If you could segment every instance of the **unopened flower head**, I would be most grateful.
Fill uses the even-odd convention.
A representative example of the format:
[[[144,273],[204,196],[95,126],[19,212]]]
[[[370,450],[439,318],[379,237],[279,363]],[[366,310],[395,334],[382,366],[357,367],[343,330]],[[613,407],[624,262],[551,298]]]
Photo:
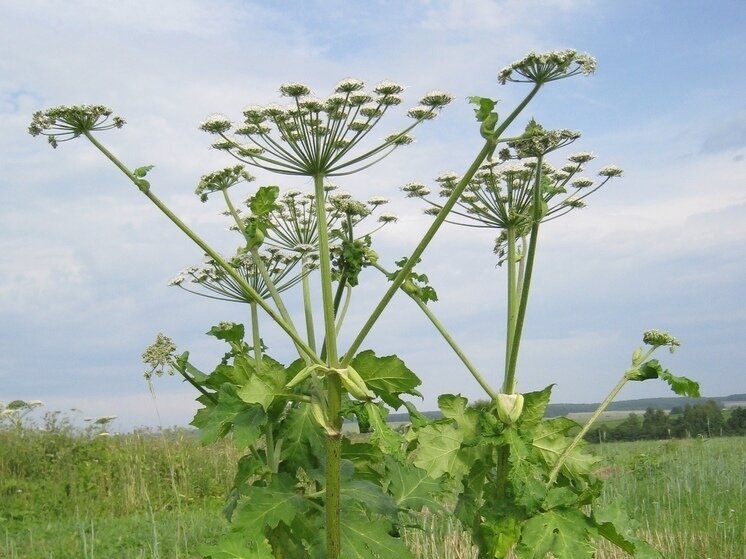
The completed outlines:
[[[541,53],[531,52],[522,59],[504,68],[498,75],[499,83],[504,84],[508,82],[529,82],[541,84],[579,74],[589,75],[595,72],[596,66],[596,60],[591,55],[579,53],[574,49]]]
[[[211,173],[202,176],[195,191],[196,193],[204,203],[207,199],[209,194],[213,192],[223,191],[230,187],[242,182],[249,182],[254,180],[253,176],[245,170],[243,165],[236,166],[227,168]]]
[[[172,375],[174,374],[174,366],[176,359],[175,354],[177,347],[172,339],[158,332],[155,342],[148,347],[141,356],[144,363],[151,367],[143,374],[147,379],[151,379],[152,375],[161,376],[165,373]]]
[[[542,156],[567,145],[580,138],[580,133],[570,130],[565,129],[559,130],[545,130],[542,126],[532,119],[528,124],[524,133],[521,137],[507,144],[514,149],[519,157],[524,158],[530,158]]]
[[[32,136],[42,135],[46,136],[51,146],[56,148],[59,142],[68,141],[86,133],[108,130],[114,128],[121,128],[126,122],[120,117],[112,115],[112,110],[102,105],[75,105],[71,106],[59,106],[43,111],[34,112],[28,131]]]
[[[663,346],[668,346],[672,353],[675,348],[681,345],[679,340],[667,332],[658,330],[649,330],[643,333],[643,343],[649,345],[658,347]]]

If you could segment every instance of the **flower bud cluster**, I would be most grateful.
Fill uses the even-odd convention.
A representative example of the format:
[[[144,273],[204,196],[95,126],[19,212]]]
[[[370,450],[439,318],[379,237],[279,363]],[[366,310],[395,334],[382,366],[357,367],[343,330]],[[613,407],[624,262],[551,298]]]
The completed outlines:
[[[176,359],[175,354],[177,347],[172,339],[159,332],[154,343],[148,346],[142,355],[143,362],[151,367],[144,373],[145,379],[150,379],[152,375],[161,376],[166,373],[172,376],[175,372],[174,366]]]
[[[222,191],[242,182],[250,182],[255,179],[250,173],[246,171],[243,165],[236,166],[222,169],[202,176],[195,191],[202,202],[206,201],[210,193]]]
[[[643,333],[643,343],[656,347],[668,346],[671,352],[673,352],[675,348],[681,345],[679,340],[671,335],[670,333],[658,330],[649,330]]]

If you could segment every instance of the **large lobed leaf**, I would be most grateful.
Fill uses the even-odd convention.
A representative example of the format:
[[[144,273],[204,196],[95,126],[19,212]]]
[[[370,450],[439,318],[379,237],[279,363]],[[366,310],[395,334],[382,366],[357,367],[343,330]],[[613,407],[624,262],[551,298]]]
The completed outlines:
[[[369,519],[366,515],[344,512],[341,519],[342,558],[347,559],[415,559],[402,538],[395,537],[390,534],[392,527],[390,522],[382,518]]]
[[[413,462],[416,466],[425,470],[431,478],[436,479],[444,474],[448,474],[457,479],[466,474],[469,468],[466,458],[466,453],[461,449],[464,433],[449,423],[434,423],[417,430],[418,446],[413,455]]]
[[[370,390],[371,390],[387,404],[397,409],[405,403],[400,399],[400,394],[408,394],[418,396],[422,396],[415,388],[421,384],[420,379],[395,355],[379,357],[371,350],[367,350],[360,353],[352,360],[351,365],[361,376]]]

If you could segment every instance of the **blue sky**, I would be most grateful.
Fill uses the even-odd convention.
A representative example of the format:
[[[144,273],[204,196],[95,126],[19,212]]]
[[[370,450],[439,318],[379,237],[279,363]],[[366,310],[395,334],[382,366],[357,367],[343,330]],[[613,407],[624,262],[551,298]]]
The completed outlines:
[[[192,192],[201,174],[231,164],[196,127],[212,111],[237,116],[246,104],[276,102],[280,83],[302,80],[323,96],[341,79],[353,75],[371,84],[390,78],[406,85],[405,103],[414,104],[427,90],[444,89],[457,97],[440,118],[417,131],[417,142],[369,171],[337,183],[361,199],[376,194],[388,197],[401,222],[379,234],[376,247],[384,264],[406,255],[429,222],[416,202],[404,199],[397,187],[412,180],[427,182],[444,171],[463,172],[482,144],[466,96],[498,97],[505,112],[527,92],[523,84],[497,85],[496,72],[528,51],[573,48],[593,54],[600,64],[596,76],[550,83],[527,109],[516,131],[532,116],[549,128],[576,128],[585,134],[570,151],[594,151],[599,163],[623,166],[626,175],[592,196],[589,207],[545,226],[519,366],[519,390],[529,391],[556,382],[555,401],[598,402],[620,376],[646,328],[670,329],[684,344],[678,353],[660,357],[672,371],[699,379],[705,396],[746,392],[746,288],[746,109],[742,97],[746,86],[746,9],[742,2],[647,1],[523,0],[311,1],[307,2],[179,1],[108,3],[78,0],[60,2],[11,0],[0,7],[0,190],[0,403],[19,398],[43,400],[47,410],[81,409],[86,416],[118,415],[116,426],[187,424],[195,408],[191,391],[176,379],[160,379],[154,403],[142,378],[141,353],[159,331],[168,334],[204,368],[212,367],[224,348],[203,333],[219,320],[247,321],[247,309],[194,297],[166,284],[177,271],[202,259],[198,251],[87,143],[77,140],[54,150],[25,132],[33,111],[60,104],[103,103],[127,119],[128,125],[101,138],[131,167],[153,163],[152,188],[192,226],[226,252],[236,246],[216,203],[201,204]],[[441,295],[433,309],[496,386],[502,362],[504,269],[495,268],[491,233],[447,227],[427,252],[421,266]],[[366,345],[381,354],[397,353],[423,378],[424,409],[434,409],[437,394],[450,391],[481,398],[480,390],[413,305],[401,295],[373,331]],[[386,285],[371,273],[355,297],[344,339],[349,341]],[[292,358],[282,337],[267,324],[264,335],[272,353],[284,361]],[[666,395],[664,384],[647,383],[626,388],[622,398]],[[309,183],[257,173],[258,183],[308,189]]]

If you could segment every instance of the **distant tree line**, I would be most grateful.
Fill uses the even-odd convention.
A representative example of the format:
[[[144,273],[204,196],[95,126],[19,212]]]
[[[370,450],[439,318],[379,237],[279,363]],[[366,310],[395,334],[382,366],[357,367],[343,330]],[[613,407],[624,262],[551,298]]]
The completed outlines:
[[[727,418],[718,402],[710,400],[705,403],[672,408],[670,413],[660,409],[648,408],[642,416],[632,413],[622,422],[614,427],[602,425],[588,432],[585,438],[590,442],[653,440],[676,438],[731,436],[746,435],[746,408],[740,407],[732,408]]]

